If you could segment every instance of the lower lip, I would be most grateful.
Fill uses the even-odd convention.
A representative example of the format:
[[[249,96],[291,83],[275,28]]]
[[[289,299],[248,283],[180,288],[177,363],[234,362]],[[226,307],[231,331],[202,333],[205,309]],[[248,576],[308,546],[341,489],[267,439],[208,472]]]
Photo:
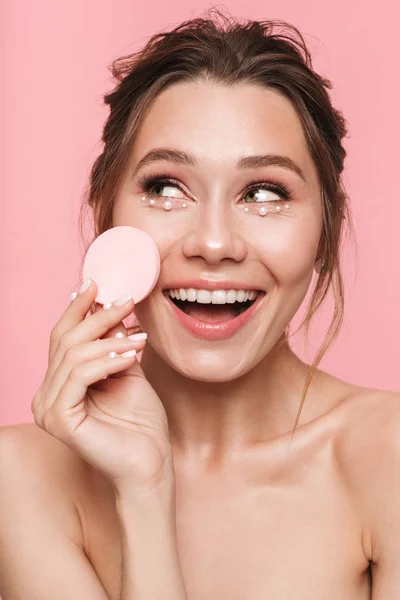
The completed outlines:
[[[245,311],[236,317],[227,321],[223,321],[211,323],[197,319],[181,311],[172,301],[168,295],[163,294],[170,309],[182,325],[195,336],[203,339],[214,340],[220,340],[229,338],[235,334],[241,327],[250,321],[257,312],[262,301],[266,294],[260,292],[254,303]]]

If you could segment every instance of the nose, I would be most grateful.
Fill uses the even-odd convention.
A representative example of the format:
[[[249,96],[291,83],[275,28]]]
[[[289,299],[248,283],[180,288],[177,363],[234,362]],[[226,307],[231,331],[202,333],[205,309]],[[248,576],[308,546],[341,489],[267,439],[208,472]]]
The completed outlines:
[[[210,265],[217,265],[224,259],[230,259],[236,262],[240,262],[244,260],[247,255],[247,246],[245,241],[238,230],[237,223],[234,215],[229,214],[229,209],[220,202],[210,202],[206,206],[202,206],[199,212],[196,216],[196,223],[185,236],[182,245],[182,252],[188,258],[193,258],[197,257],[201,258]]]

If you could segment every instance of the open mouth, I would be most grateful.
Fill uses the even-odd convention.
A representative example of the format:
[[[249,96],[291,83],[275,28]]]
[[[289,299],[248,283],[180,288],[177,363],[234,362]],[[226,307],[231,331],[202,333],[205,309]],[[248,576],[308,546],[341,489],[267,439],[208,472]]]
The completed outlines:
[[[247,311],[256,301],[259,296],[265,292],[258,291],[256,297],[241,302],[237,301],[230,303],[216,304],[218,303],[201,303],[197,301],[193,301],[183,300],[171,297],[167,291],[163,292],[167,297],[179,310],[192,317],[209,323],[217,323],[230,320],[235,318]]]

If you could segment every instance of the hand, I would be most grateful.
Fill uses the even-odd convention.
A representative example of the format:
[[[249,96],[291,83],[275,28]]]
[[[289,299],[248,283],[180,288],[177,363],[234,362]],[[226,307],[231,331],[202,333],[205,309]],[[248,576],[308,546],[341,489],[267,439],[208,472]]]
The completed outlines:
[[[97,286],[93,279],[90,287],[72,301],[52,330],[50,335],[49,362],[45,377],[30,405],[37,425],[64,443],[76,452],[86,461],[102,472],[113,484],[116,489],[125,486],[142,491],[152,490],[173,480],[173,464],[166,412],[157,394],[147,380],[136,356],[128,358],[107,356],[111,352],[121,353],[134,349],[139,352],[144,348],[146,341],[131,341],[128,337],[115,338],[117,331],[127,332],[122,322],[132,311],[134,306],[133,299],[121,306],[112,305],[107,311],[95,302],[96,312],[86,317],[97,295]]]

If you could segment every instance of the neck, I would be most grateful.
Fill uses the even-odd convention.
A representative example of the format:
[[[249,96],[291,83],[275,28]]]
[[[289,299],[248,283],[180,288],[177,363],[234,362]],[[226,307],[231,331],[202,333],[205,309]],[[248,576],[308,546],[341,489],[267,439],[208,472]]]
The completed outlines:
[[[299,404],[307,372],[307,365],[300,360],[289,347],[287,340],[283,337],[267,355],[264,359],[248,372],[234,380],[221,382],[207,382],[194,380],[184,376],[169,365],[148,345],[143,352],[141,364],[147,379],[161,399],[167,413],[171,443],[175,452],[184,457],[196,456],[209,463],[222,462],[235,451],[248,449],[261,441],[267,441],[292,430]]]

